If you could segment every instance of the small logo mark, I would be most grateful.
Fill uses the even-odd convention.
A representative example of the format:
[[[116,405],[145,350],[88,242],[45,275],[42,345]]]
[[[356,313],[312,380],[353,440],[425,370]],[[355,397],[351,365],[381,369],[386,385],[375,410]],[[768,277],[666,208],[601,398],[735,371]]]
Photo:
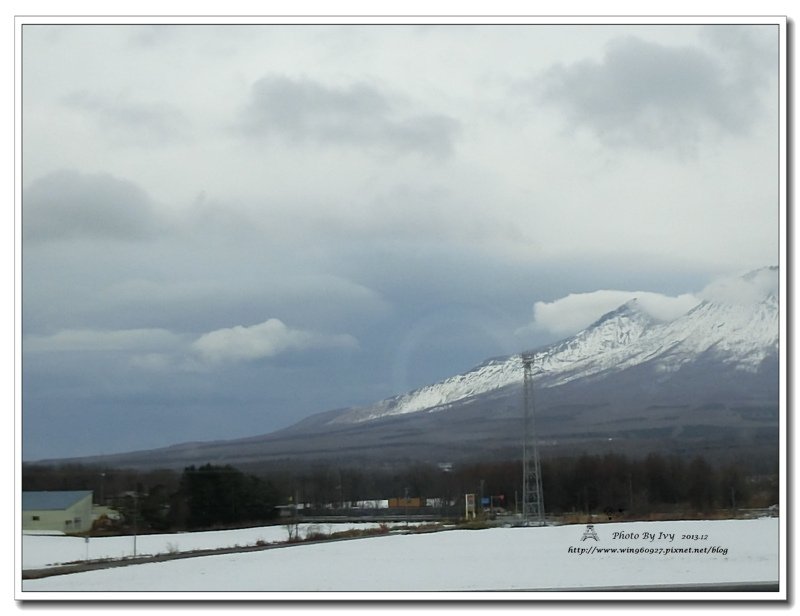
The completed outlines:
[[[592,524],[588,524],[581,538],[581,542],[591,538],[596,541],[599,541],[599,538]]]

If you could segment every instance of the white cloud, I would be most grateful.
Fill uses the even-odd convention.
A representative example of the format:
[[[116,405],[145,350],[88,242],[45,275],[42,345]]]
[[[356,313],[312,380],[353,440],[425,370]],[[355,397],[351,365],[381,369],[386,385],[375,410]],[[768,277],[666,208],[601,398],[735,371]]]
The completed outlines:
[[[573,334],[583,329],[607,313],[635,298],[639,300],[640,307],[654,318],[661,321],[670,321],[680,316],[698,304],[700,300],[692,294],[683,294],[675,297],[652,292],[612,290],[599,290],[593,292],[572,294],[550,302],[536,302],[533,307],[534,321],[528,329],[563,335]]]
[[[238,326],[216,330],[203,335],[192,344],[192,348],[208,363],[219,363],[229,361],[245,361],[271,357],[293,350],[305,350],[315,348],[355,348],[358,344],[356,339],[349,335],[332,335],[291,328],[278,319],[272,318],[264,322],[251,326]]]
[[[704,288],[698,295],[704,300],[736,304],[750,304],[762,301],[770,293],[777,298],[779,294],[779,271],[777,267],[770,267],[753,271],[743,276],[724,278],[714,281]]]
[[[100,330],[82,329],[65,329],[55,334],[44,336],[40,335],[28,336],[23,340],[24,352],[89,351],[104,351],[108,352],[132,350],[145,350],[172,347],[180,340],[178,336],[164,329],[149,329]]]

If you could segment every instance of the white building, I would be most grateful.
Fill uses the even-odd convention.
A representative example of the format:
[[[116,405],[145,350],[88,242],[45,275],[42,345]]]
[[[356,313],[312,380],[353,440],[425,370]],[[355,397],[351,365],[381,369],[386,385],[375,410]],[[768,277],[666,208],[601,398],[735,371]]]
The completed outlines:
[[[81,491],[28,491],[22,493],[22,531],[59,531],[69,534],[88,532],[92,526],[92,500],[93,492],[89,490]]]

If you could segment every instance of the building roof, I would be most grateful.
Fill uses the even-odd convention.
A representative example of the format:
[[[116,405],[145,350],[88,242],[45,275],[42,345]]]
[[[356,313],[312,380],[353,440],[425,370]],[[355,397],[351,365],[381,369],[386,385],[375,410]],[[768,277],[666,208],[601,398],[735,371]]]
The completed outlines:
[[[22,511],[47,510],[61,510],[66,509],[93,493],[91,490],[83,490],[79,491],[22,491]]]

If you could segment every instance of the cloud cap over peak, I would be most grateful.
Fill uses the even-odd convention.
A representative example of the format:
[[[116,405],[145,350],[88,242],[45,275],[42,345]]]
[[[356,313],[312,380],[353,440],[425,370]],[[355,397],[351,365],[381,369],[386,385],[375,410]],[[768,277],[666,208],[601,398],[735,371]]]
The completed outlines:
[[[770,297],[778,298],[780,289],[779,267],[767,267],[749,272],[741,276],[734,276],[722,278],[714,281],[708,285],[698,294],[700,298],[707,301],[731,304],[750,305],[759,303]]]
[[[550,302],[540,301],[535,303],[533,309],[534,321],[531,327],[560,335],[572,334],[585,328],[607,313],[635,299],[639,308],[644,312],[659,321],[670,321],[684,314],[699,303],[699,299],[691,294],[683,294],[675,297],[653,292],[613,290],[598,290],[593,292],[569,294],[565,297]]]

